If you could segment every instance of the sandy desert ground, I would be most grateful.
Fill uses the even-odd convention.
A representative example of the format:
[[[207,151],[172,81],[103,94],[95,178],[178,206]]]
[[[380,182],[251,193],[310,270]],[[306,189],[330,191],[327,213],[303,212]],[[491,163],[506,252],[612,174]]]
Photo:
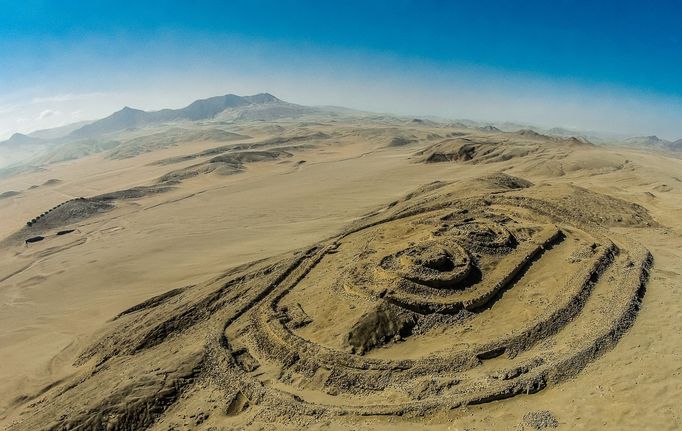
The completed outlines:
[[[591,144],[577,139],[550,137],[530,131],[505,132],[406,119],[321,117],[308,121],[286,119],[243,122],[230,131],[241,135],[227,143],[203,139],[183,142],[119,159],[100,153],[46,165],[44,169],[0,179],[0,192],[19,191],[0,200],[0,424],[10,430],[77,429],[231,430],[236,429],[422,429],[429,430],[550,429],[680,429],[682,390],[682,160],[669,154]]]

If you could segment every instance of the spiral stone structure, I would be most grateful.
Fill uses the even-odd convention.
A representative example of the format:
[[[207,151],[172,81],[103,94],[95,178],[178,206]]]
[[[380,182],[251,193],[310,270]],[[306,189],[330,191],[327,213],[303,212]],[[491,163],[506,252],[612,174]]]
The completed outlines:
[[[500,198],[459,202],[455,213],[449,208],[418,212],[363,228],[311,251],[298,276],[278,288],[254,310],[247,330],[243,334],[226,327],[226,340],[243,355],[250,355],[250,364],[275,365],[281,374],[250,376],[246,369],[242,379],[246,393],[264,392],[264,396],[291,395],[301,403],[339,413],[351,411],[362,414],[400,414],[489,401],[539,390],[576,372],[622,334],[635,315],[642,293],[643,278],[650,263],[648,253],[637,245],[585,224],[579,227],[569,221],[541,215],[534,203]],[[287,312],[295,302],[306,309],[303,299],[314,288],[318,295],[328,295],[328,303],[359,303],[353,308],[335,307],[337,314],[354,314],[356,322],[345,329],[334,315],[325,322],[320,311],[309,310],[310,326],[320,325],[315,331],[292,327]],[[349,351],[331,337],[319,334],[332,326],[348,333],[344,339],[356,341]],[[570,268],[558,278],[545,273],[562,266]],[[508,316],[506,309],[524,309],[524,315]],[[261,382],[279,380],[278,385],[264,386]],[[384,395],[388,389],[395,395],[390,402]],[[307,401],[311,388],[320,394]]]
[[[571,188],[558,189],[559,198],[551,202],[533,197],[532,188],[504,188],[482,181],[480,193],[465,194],[455,185],[441,184],[425,188],[352,224],[341,234],[289,256],[265,260],[232,270],[211,281],[167,293],[119,315],[106,333],[80,356],[80,364],[93,364],[95,372],[68,391],[54,395],[55,410],[70,397],[83,397],[99,377],[128,370],[126,383],[141,381],[147,357],[164,358],[154,363],[167,375],[162,382],[145,383],[167,395],[160,405],[157,398],[140,396],[124,405],[129,393],[115,388],[66,420],[69,426],[98,422],[95,411],[107,410],[111,430],[158,421],[185,392],[198,396],[205,387],[223,395],[223,413],[229,418],[256,411],[260,420],[297,419],[303,426],[307,418],[355,415],[419,415],[536,392],[575,375],[619,340],[633,323],[643,298],[652,257],[644,247],[598,223],[585,208],[586,198],[599,207],[606,197]],[[609,207],[643,223],[651,221],[640,209],[612,199]],[[204,349],[190,352],[183,340],[206,337]],[[37,417],[50,414],[49,410],[36,413]]]

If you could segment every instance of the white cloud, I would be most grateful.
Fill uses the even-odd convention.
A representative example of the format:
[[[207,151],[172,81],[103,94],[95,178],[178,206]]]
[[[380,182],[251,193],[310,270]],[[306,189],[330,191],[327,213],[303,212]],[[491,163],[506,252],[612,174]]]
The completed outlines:
[[[29,89],[25,91],[12,94],[0,94],[0,141],[5,139],[17,132],[26,134],[39,129],[47,129],[62,126],[69,123],[83,120],[101,118],[122,107],[125,103],[125,97],[117,93],[92,92],[84,93],[52,92],[52,96],[39,97],[36,89]]]
[[[102,97],[107,95],[107,93],[99,92],[92,92],[88,93],[69,93],[59,94],[48,96],[33,97],[30,102],[32,104],[40,104],[54,102],[65,102],[76,101],[95,98]]]
[[[50,109],[46,109],[42,111],[41,111],[37,118],[39,120],[43,120],[49,117],[56,116],[60,115],[60,113],[61,112]]]

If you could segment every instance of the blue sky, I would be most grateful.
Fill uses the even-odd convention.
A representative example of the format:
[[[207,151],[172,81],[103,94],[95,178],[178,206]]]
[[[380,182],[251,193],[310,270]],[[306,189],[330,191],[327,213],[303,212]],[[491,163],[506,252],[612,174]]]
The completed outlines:
[[[187,104],[196,98],[231,92],[239,94],[267,91],[295,103],[332,104],[394,113],[522,122],[639,134],[658,134],[673,140],[682,136],[682,32],[679,28],[682,2],[588,1],[279,1],[135,1],[0,1],[0,136],[102,116],[127,105],[150,109]]]

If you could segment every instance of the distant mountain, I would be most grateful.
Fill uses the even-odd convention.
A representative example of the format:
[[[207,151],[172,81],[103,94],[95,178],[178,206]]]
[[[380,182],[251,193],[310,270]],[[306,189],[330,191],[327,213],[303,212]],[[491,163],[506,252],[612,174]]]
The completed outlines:
[[[632,145],[650,147],[663,147],[671,143],[656,136],[653,135],[651,136],[632,137],[624,140],[625,144]]]
[[[0,147],[11,148],[17,148],[31,146],[41,145],[45,143],[42,139],[32,137],[19,133],[15,133],[9,139],[0,142]]]
[[[195,121],[213,118],[227,109],[270,104],[283,104],[286,103],[267,93],[262,93],[251,96],[239,96],[231,94],[198,100],[183,108],[177,109],[167,109],[149,112],[137,109],[126,107],[107,117],[84,126],[74,131],[67,136],[70,138],[89,138],[133,128],[138,128],[153,124],[182,120]]]
[[[84,126],[67,135],[68,138],[83,138],[94,137],[103,134],[139,127],[153,122],[152,118],[157,113],[150,113],[140,110],[131,108],[127,106],[105,118]]]
[[[53,128],[37,130],[28,134],[28,136],[47,140],[59,139],[69,134],[75,130],[80,128],[92,122],[93,121],[81,121],[79,122],[73,123]]]
[[[20,172],[22,169],[4,169],[29,159],[49,147],[49,142],[41,139],[32,137],[20,133],[16,133],[7,140],[0,142],[0,177],[9,175]]]
[[[644,136],[640,137],[636,137],[628,138],[623,141],[626,145],[643,148],[652,149],[656,149],[675,152],[682,152],[682,139],[673,142],[662,139],[656,136]]]
[[[569,129],[564,127],[554,127],[544,131],[549,135],[563,137],[577,137],[581,136],[586,138],[589,136],[595,137],[596,132],[586,131],[573,129]]]
[[[515,132],[517,135],[528,137],[535,138],[545,137],[545,136],[532,129],[526,128],[519,130]]]
[[[263,103],[256,103],[249,105],[232,108],[228,108],[217,114],[214,118],[220,121],[274,121],[284,118],[298,118],[306,115],[317,114],[324,114],[331,117],[339,115],[332,108],[314,107],[304,106],[277,100]]]
[[[670,142],[665,146],[668,150],[676,152],[682,152],[682,139],[678,139],[678,140],[671,142]]]
[[[498,128],[490,124],[479,127],[478,126],[478,130],[485,132],[490,132],[497,133],[502,131]]]

